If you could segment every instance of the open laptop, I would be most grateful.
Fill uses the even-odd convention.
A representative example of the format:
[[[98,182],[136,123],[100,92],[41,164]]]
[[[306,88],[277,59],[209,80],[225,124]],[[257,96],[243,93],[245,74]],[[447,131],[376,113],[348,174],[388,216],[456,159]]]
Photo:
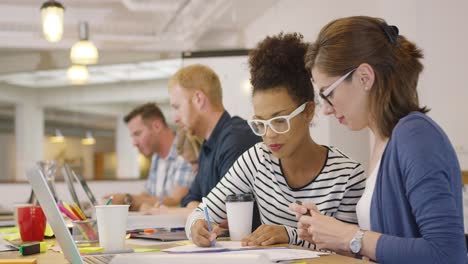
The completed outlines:
[[[76,173],[71,169],[69,165],[65,163],[62,167],[62,173],[63,175],[71,196],[73,200],[82,210],[84,209],[78,198],[74,183],[76,182],[82,188],[85,193],[91,204],[92,205],[97,205],[98,203],[95,197],[95,196],[87,184],[86,180],[85,179],[82,175]]]
[[[56,238],[67,260],[74,264],[93,263],[98,263],[100,264],[109,263],[114,255],[110,254],[106,255],[81,256],[77,247],[72,237],[58,208],[53,195],[42,172],[38,166],[36,169],[29,170],[27,173],[27,177],[38,200],[46,216],[47,220],[54,232]]]
[[[153,263],[157,262],[162,263],[186,264],[197,263],[214,264],[223,263],[227,264],[236,263],[242,263],[247,264],[251,263],[258,264],[270,263],[268,259],[263,255],[253,254],[233,255],[217,254],[191,254],[187,255],[175,254],[143,253],[121,254],[91,255],[87,256],[81,256],[77,247],[71,235],[59,210],[49,187],[41,170],[38,168],[27,171],[27,177],[38,200],[47,218],[47,220],[54,232],[56,238],[67,260],[73,264],[107,264],[112,262],[116,264],[139,263]]]

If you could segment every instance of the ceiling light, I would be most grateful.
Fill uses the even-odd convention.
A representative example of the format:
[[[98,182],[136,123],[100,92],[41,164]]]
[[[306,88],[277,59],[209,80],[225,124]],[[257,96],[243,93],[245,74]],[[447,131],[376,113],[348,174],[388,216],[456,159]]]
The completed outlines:
[[[67,73],[67,77],[71,84],[80,85],[86,84],[88,81],[89,77],[89,73],[87,67],[84,65],[73,65],[68,69]]]
[[[85,138],[81,139],[81,144],[84,145],[93,145],[97,142],[96,141],[91,132],[92,131],[86,131],[86,135]]]
[[[59,129],[56,129],[55,131],[55,135],[50,137],[50,142],[53,143],[64,143],[65,139],[63,135]]]
[[[98,51],[96,47],[89,39],[89,30],[87,22],[80,22],[79,27],[79,34],[80,40],[72,46],[70,54],[70,58],[73,64],[79,64],[83,65],[96,64],[98,61]]]
[[[64,8],[62,4],[53,0],[49,0],[41,5],[41,12],[43,33],[46,39],[50,42],[56,42],[61,40],[63,32],[63,20]]]

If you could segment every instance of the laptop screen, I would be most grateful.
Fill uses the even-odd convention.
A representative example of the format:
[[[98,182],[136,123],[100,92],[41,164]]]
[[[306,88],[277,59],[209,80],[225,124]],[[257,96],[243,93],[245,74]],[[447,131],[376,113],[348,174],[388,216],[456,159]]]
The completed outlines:
[[[37,167],[36,169],[29,170],[26,175],[39,202],[46,216],[47,220],[54,232],[56,238],[67,260],[74,264],[76,263],[81,264],[83,261],[68,229],[55,201],[52,193],[41,170]]]

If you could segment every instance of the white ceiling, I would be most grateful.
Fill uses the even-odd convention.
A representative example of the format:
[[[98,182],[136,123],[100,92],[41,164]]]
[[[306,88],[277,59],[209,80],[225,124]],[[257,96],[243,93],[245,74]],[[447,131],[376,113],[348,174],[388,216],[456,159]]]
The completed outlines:
[[[59,0],[65,7],[64,37],[60,42],[52,44],[47,42],[41,35],[40,18],[40,5],[46,0],[1,0],[0,5],[0,48],[14,48],[37,49],[69,49],[78,38],[78,21],[88,21],[90,28],[90,37],[100,50],[170,51],[195,50],[210,48],[223,48],[242,47],[242,29],[277,1],[271,0],[257,0],[253,1],[245,0]]]
[[[64,34],[62,40],[57,43],[49,43],[42,36],[40,13],[40,7],[45,0],[0,0],[0,94],[2,89],[40,90],[43,95],[57,93],[58,89],[64,92],[69,90],[69,96],[76,97],[76,92],[65,78],[65,71],[70,66],[69,53],[70,48],[78,39],[78,25],[81,20],[89,23],[90,39],[99,49],[99,63],[89,68],[91,77],[89,84],[82,87],[83,91],[97,90],[105,94],[105,89],[114,95],[114,89],[131,87],[133,82],[161,83],[161,79],[168,78],[176,69],[174,65],[179,65],[182,51],[218,50],[246,48],[244,41],[244,30],[250,23],[279,0],[57,0],[65,6],[64,23]],[[142,102],[123,100],[106,103],[81,102],[75,105],[45,106],[63,112],[64,116],[78,109],[86,109],[88,113],[115,113],[114,109],[127,109]],[[164,111],[168,111],[167,98],[159,95],[158,99]],[[78,117],[74,119],[89,119],[89,116]],[[166,94],[165,87],[163,91],[156,94]],[[46,119],[51,114],[46,111]],[[160,65],[170,64],[165,68]]]

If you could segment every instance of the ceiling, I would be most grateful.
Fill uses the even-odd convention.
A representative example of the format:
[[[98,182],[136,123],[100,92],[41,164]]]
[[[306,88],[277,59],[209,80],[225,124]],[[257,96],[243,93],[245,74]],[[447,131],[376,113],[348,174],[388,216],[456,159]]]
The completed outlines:
[[[65,71],[70,66],[69,53],[70,48],[78,39],[78,25],[81,20],[89,23],[90,39],[99,49],[99,64],[90,67],[90,83],[81,87],[87,91],[98,88],[101,93],[108,87],[111,93],[118,85],[127,86],[133,82],[145,82],[149,84],[168,77],[177,69],[183,51],[217,50],[246,48],[244,41],[244,30],[250,23],[279,0],[95,0],[57,0],[65,7],[64,22],[64,34],[62,40],[56,43],[48,43],[42,35],[40,12],[40,7],[45,0],[0,0],[0,93],[2,89],[2,83],[17,89],[36,90],[40,93],[54,92],[58,89],[65,90],[75,88],[65,79]],[[56,112],[45,111],[47,121],[52,116],[67,116],[79,109],[101,109],[94,112],[100,114],[102,109],[127,109],[141,102],[122,101],[118,102],[96,104],[83,102],[82,105],[46,106]],[[74,114],[74,118],[87,126],[91,123],[104,123],[101,118],[99,122],[89,122],[91,110],[87,114],[81,115]],[[158,97],[161,102],[168,102],[167,98]],[[167,111],[169,105],[163,105],[163,111]],[[113,126],[109,122],[107,127]]]
[[[22,49],[38,51],[47,51],[68,50],[78,39],[78,25],[80,21],[88,22],[90,30],[90,38],[100,51],[121,51],[178,52],[188,50],[223,49],[244,47],[243,38],[243,29],[254,19],[274,4],[276,0],[257,0],[253,1],[245,0],[58,0],[65,6],[64,23],[64,34],[62,40],[57,43],[49,43],[42,36],[40,18],[40,5],[46,0],[1,0],[0,5],[0,49]],[[8,52],[0,55],[8,55]]]

